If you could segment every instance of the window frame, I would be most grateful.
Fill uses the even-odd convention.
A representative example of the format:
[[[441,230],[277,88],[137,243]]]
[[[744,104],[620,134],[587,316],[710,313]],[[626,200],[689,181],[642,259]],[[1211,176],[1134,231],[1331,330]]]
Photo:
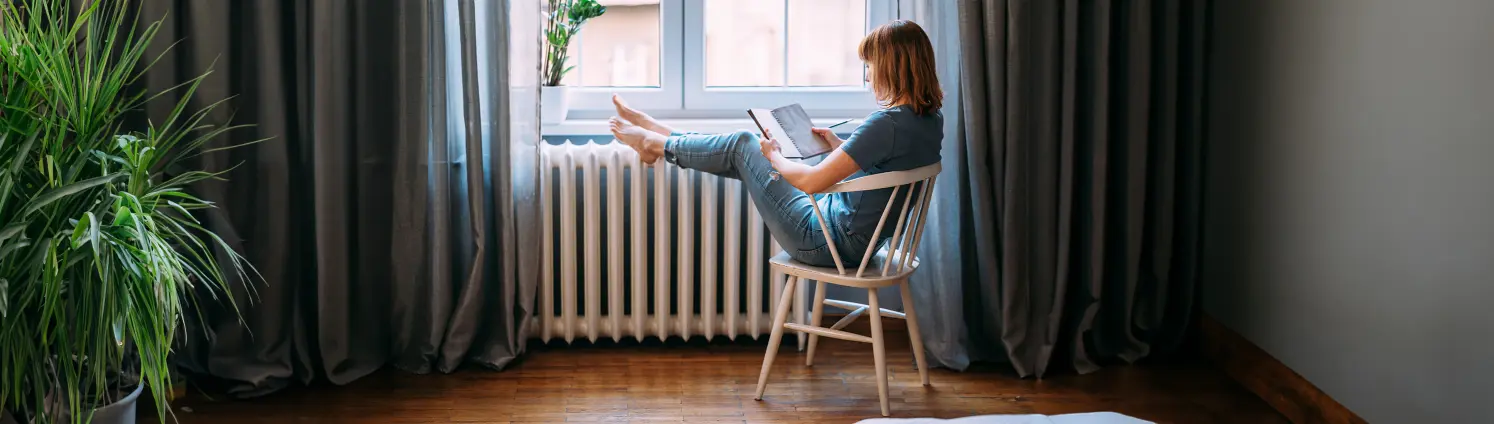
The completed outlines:
[[[632,106],[647,110],[658,118],[742,118],[747,108],[799,102],[814,118],[862,116],[876,109],[875,99],[868,87],[706,87],[705,82],[704,0],[660,0],[661,45],[660,50],[660,87],[572,87],[571,114],[573,119],[598,119],[614,114],[610,98],[613,93],[622,94]],[[895,19],[897,12],[897,0],[867,0],[866,17],[867,30]]]

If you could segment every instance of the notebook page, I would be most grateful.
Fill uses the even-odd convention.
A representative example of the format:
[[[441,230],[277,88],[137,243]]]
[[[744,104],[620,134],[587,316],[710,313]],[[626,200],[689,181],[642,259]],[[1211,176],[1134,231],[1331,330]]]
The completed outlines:
[[[785,158],[796,159],[805,157],[799,150],[797,144],[790,139],[787,132],[782,126],[780,122],[775,118],[772,110],[764,109],[752,109],[747,111],[757,124],[761,133],[768,133],[772,134],[774,138],[780,141],[780,151]]]
[[[782,129],[784,137],[788,138],[795,145],[798,158],[813,157],[827,152],[831,149],[828,144],[813,133],[814,125],[806,111],[798,104],[792,104],[772,110],[772,114]]]

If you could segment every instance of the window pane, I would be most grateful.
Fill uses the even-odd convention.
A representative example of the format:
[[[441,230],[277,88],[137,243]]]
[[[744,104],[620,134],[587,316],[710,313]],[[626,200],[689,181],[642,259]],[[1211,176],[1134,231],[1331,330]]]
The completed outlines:
[[[746,0],[706,0],[704,12],[705,48],[705,82],[709,86],[782,86],[784,81],[785,8],[782,1]]]
[[[660,85],[660,0],[599,0],[607,9],[603,16],[587,21],[572,48],[577,67],[566,79],[572,84],[588,86],[656,87]]]
[[[866,0],[788,0],[788,40],[787,44],[788,54],[787,80],[789,86],[863,86],[863,67],[855,50],[866,31]]]

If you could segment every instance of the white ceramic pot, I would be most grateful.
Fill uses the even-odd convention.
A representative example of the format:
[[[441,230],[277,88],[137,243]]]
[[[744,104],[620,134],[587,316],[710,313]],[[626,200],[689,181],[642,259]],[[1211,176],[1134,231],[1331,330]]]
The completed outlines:
[[[138,400],[143,391],[144,384],[136,384],[134,390],[114,403],[96,408],[92,411],[91,424],[135,424],[137,420]],[[56,422],[71,422],[71,417],[63,403],[54,395],[47,395],[48,410],[55,411]],[[0,423],[6,422],[0,419]]]
[[[134,391],[122,399],[112,404],[101,407],[94,410],[91,422],[95,424],[132,424],[136,423],[138,399],[143,391],[144,383],[137,384],[137,386]]]
[[[541,124],[559,124],[565,120],[569,110],[570,94],[570,87],[566,86],[543,86],[541,89]]]

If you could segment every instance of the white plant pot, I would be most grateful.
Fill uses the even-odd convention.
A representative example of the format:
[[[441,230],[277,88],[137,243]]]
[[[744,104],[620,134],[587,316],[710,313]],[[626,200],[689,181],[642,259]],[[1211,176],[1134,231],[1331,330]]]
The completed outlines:
[[[549,125],[562,123],[566,118],[569,111],[570,95],[570,87],[566,86],[542,86],[541,91],[541,123]]]
[[[137,423],[138,400],[143,391],[145,383],[136,384],[133,391],[113,403],[92,409],[90,424],[133,424]],[[54,411],[56,422],[72,422],[70,412],[66,410],[65,401],[55,394],[46,395],[49,403],[47,407],[49,411]],[[0,418],[0,423],[8,423],[7,418]]]

